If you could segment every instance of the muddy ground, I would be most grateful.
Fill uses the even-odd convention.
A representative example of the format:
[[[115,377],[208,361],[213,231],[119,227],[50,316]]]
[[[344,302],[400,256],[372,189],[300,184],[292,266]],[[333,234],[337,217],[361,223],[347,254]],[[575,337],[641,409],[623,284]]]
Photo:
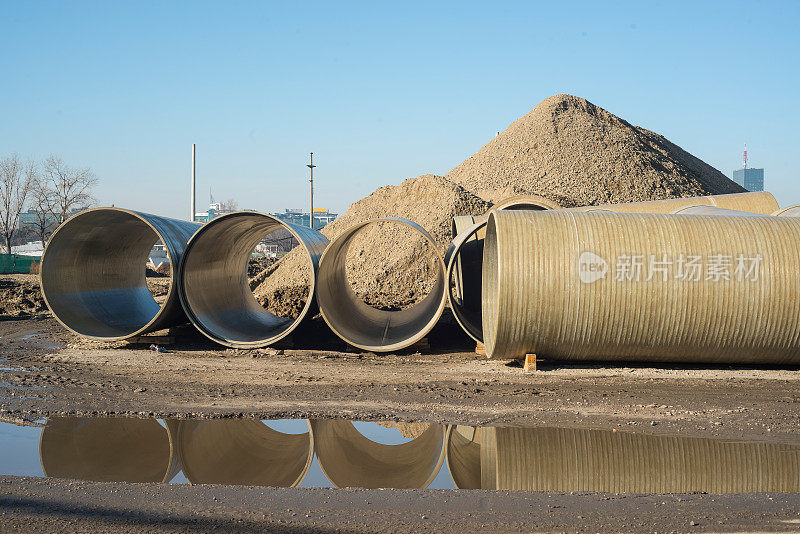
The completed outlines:
[[[236,351],[218,347],[189,327],[161,333],[175,337],[165,353],[150,351],[147,339],[138,344],[85,341],[69,333],[46,313],[0,322],[0,419],[22,423],[53,415],[120,415],[168,417],[343,418],[366,420],[384,419],[448,423],[554,425],[570,427],[616,428],[654,434],[697,435],[800,443],[800,372],[797,368],[543,363],[535,373],[525,375],[519,366],[487,360],[471,351],[470,343],[453,341],[452,331],[432,335],[430,350],[380,355],[351,350],[326,337],[327,350],[309,350],[302,335],[283,350]],[[0,477],[0,529],[111,531],[323,531],[365,532],[382,531],[620,531],[797,530],[800,526],[800,494],[687,495],[623,495],[421,490],[326,490],[113,484]]]

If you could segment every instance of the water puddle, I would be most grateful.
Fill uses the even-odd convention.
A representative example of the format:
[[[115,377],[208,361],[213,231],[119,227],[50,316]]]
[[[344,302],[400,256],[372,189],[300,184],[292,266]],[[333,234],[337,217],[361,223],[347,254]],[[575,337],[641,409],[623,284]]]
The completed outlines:
[[[478,427],[418,423],[366,422],[343,420],[167,420],[120,418],[49,418],[43,428],[22,427],[0,422],[0,439],[5,453],[0,457],[0,474],[59,477],[100,481],[209,483],[287,487],[443,488],[658,493],[800,491],[800,445],[644,434],[624,431],[544,427]]]

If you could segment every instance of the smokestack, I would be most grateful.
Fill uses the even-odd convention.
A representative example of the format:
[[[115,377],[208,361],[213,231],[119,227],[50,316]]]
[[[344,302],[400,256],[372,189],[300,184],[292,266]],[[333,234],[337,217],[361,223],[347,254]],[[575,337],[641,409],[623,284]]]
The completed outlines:
[[[196,146],[193,142],[192,146],[191,157],[191,179],[190,202],[190,221],[194,223],[196,212],[195,213],[196,206],[195,194],[196,184]]]

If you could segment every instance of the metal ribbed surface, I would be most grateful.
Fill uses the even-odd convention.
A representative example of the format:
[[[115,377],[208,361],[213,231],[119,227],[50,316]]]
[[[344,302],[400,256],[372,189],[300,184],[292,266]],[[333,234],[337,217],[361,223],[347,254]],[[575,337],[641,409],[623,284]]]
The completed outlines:
[[[483,343],[481,311],[481,268],[487,216],[454,216],[452,227],[454,238],[446,253],[446,258],[449,302],[455,318],[467,334],[478,343]],[[660,213],[703,211],[707,214],[749,215],[770,213],[777,205],[771,194],[763,192],[674,199],[658,201],[572,208],[565,211],[586,211]],[[510,198],[495,205],[492,209],[504,209],[519,210],[525,207],[526,196]],[[544,199],[554,207],[548,209],[559,209],[556,204]]]
[[[42,257],[41,272],[41,287],[44,300],[58,321],[71,331],[89,337],[109,340],[126,338],[186,322],[186,318],[178,298],[177,287],[179,279],[178,266],[189,238],[200,228],[199,224],[116,208],[96,208],[79,213],[62,224],[51,237]],[[160,240],[164,242],[171,267],[171,284],[165,301],[161,307],[153,298],[146,284],[145,267],[151,248]]]
[[[687,216],[553,211],[545,212],[496,211],[490,215],[484,249],[483,276],[483,330],[488,357],[510,360],[531,352],[552,359],[708,362],[800,363],[800,236],[800,219],[789,217]],[[637,255],[662,259],[700,255],[702,271],[699,280],[675,278],[660,271],[649,280],[617,279],[620,259]],[[728,258],[760,258],[758,279],[707,279],[713,255]],[[581,282],[581,273],[593,269],[599,273],[605,264],[606,272],[589,283]]]
[[[319,280],[317,294],[320,310],[325,321],[338,336],[351,345],[367,350],[385,352],[402,349],[422,339],[435,325],[442,313],[446,302],[444,262],[431,235],[416,223],[403,218],[383,218],[369,220],[350,227],[334,239],[325,251],[320,263],[318,276]],[[435,255],[438,267],[436,279],[430,293],[410,308],[398,311],[379,310],[368,305],[355,294],[348,282],[346,272],[346,256],[353,237],[364,228],[383,222],[403,225],[416,232],[426,241]]]
[[[697,197],[692,197],[632,203],[607,204],[595,206],[585,206],[574,208],[569,208],[569,211],[593,211],[599,209],[624,213],[670,213],[681,207],[692,205],[704,205],[722,208],[762,214],[771,214],[779,208],[777,202],[770,193],[762,191]]]
[[[751,443],[701,438],[659,436],[599,430],[543,428],[535,429],[495,428],[497,489],[565,491],[580,491],[652,493],[683,493],[697,491],[720,493],[800,491],[800,446],[762,443]]]
[[[180,268],[180,300],[190,320],[204,335],[221,344],[237,348],[251,348],[263,346],[276,342],[288,335],[295,329],[314,306],[317,265],[328,241],[324,235],[313,229],[285,222],[271,216],[257,212],[243,211],[221,216],[206,224],[188,243]],[[265,236],[282,229],[289,231],[306,253],[310,267],[309,291],[304,308],[296,319],[279,317],[269,312],[260,305],[251,291],[247,276],[247,266],[253,249]]]

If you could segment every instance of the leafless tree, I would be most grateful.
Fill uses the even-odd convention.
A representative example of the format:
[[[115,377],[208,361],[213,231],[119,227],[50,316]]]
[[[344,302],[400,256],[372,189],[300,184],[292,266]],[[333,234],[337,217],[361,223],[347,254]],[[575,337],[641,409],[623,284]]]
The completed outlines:
[[[48,237],[52,232],[56,224],[57,216],[55,212],[57,203],[54,190],[50,188],[48,181],[38,176],[31,186],[29,206],[33,211],[33,220],[31,225],[44,246]]]
[[[17,229],[20,214],[23,210],[31,188],[32,182],[36,179],[37,168],[34,162],[22,162],[17,154],[15,154],[0,160],[0,233],[4,237],[7,253],[11,254],[11,241]]]
[[[74,168],[67,166],[59,156],[51,155],[45,161],[42,166],[44,177],[48,186],[54,194],[55,206],[53,210],[59,224],[65,221],[71,210],[88,206],[95,201],[90,190],[97,182],[97,178],[89,168]]]
[[[219,203],[220,211],[227,212],[232,212],[238,210],[238,202],[232,198]]]

